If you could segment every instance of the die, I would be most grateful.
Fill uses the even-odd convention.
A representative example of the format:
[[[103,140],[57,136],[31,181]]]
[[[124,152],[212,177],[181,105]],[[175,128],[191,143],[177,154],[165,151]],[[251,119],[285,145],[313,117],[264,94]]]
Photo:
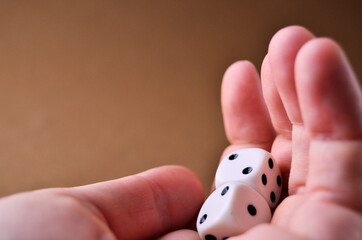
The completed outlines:
[[[216,189],[206,200],[200,210],[197,220],[197,229],[201,239],[210,240],[222,240],[241,234],[257,224],[270,222],[271,218],[271,211],[265,199],[257,192],[246,184],[235,182],[229,182]]]
[[[275,208],[280,198],[282,186],[282,181],[280,171],[278,166],[270,153],[262,149],[256,148],[247,148],[235,151],[223,158],[216,172],[215,183],[216,188],[228,182],[241,182],[248,185],[262,195],[272,209]]]

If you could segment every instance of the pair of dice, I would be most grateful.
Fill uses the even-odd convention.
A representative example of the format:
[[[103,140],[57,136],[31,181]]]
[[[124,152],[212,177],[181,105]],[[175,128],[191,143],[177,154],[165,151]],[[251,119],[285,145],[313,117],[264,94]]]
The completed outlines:
[[[258,224],[270,222],[271,218],[271,211],[278,203],[281,194],[282,184],[281,174],[279,168],[270,153],[262,149],[256,148],[239,149],[231,153],[222,160],[216,172],[215,181],[216,190],[207,198],[201,209],[197,219],[197,229],[201,239],[210,240],[222,240],[241,234],[247,230]]]

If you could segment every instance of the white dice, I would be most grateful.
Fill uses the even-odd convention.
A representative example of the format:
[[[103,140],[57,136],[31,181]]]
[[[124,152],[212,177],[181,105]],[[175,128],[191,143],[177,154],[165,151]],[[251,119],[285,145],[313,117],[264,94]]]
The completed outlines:
[[[270,222],[271,216],[271,212],[267,203],[261,195],[247,185],[236,182],[231,182],[223,185],[218,188],[211,194],[202,207],[199,213],[197,221],[197,228],[201,238],[207,240],[222,240],[237,235],[241,234],[257,224]]]
[[[222,160],[216,172],[215,181],[216,190],[207,198],[199,213],[197,221],[197,229],[201,238],[207,240],[223,240],[233,236],[241,234],[257,224],[269,222],[271,218],[271,209],[275,208],[279,200],[281,194],[282,182],[280,171],[276,161],[273,158],[270,153],[262,149],[255,148],[239,149],[231,153]]]
[[[221,162],[217,170],[215,178],[215,186],[217,188],[223,184],[234,181],[244,183],[248,185],[261,194],[269,204],[270,208],[274,208],[278,203],[281,193],[282,180],[279,168],[270,153],[262,149],[256,148],[248,148],[242,149],[233,152],[224,158]]]

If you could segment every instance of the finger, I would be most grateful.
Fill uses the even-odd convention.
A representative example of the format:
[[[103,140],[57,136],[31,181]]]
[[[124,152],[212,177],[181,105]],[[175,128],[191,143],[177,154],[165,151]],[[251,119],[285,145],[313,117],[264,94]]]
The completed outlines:
[[[75,197],[87,201],[96,207],[103,215],[118,239],[138,239],[153,238],[174,230],[184,227],[193,220],[202,203],[204,198],[202,185],[196,175],[190,171],[182,167],[174,166],[165,166],[157,168],[135,175],[111,181],[84,186],[70,189],[69,193]]]
[[[254,147],[264,149],[270,152],[271,147],[275,134],[266,105],[262,96],[260,80],[257,72],[254,66],[249,61],[240,61],[231,65],[224,74],[221,90],[221,101],[224,124],[226,135],[231,145],[225,149],[220,159],[222,159],[233,151],[243,148],[250,148]],[[215,188],[214,182],[211,189],[212,192]]]
[[[312,137],[321,139],[342,140],[362,139],[362,96],[359,84],[341,48],[336,43],[329,39],[325,38],[318,38],[308,43],[303,47],[298,55],[296,66],[296,70],[297,82],[306,125]]]
[[[290,120],[293,124],[302,124],[302,117],[300,111],[294,78],[294,66],[295,58],[299,50],[303,45],[314,37],[309,31],[302,27],[296,26],[292,26],[279,30],[273,37],[269,45],[268,54],[272,74],[279,93],[288,116]]]
[[[101,240],[115,240],[116,238],[111,232],[108,226],[102,220],[97,213],[73,198],[68,196],[64,196],[60,191],[52,189],[44,189],[31,192],[26,192],[17,194],[0,199],[0,227],[1,239],[27,239],[31,240],[48,239],[52,239],[56,240],[65,239],[73,240],[78,239]]]
[[[256,69],[250,62],[244,61],[239,61],[230,66],[225,73],[222,84],[221,93],[221,100],[225,131],[228,139],[233,146],[227,151],[234,150],[240,146],[247,147],[259,147],[270,151],[271,144],[274,139],[274,132],[269,115],[268,111],[262,96],[260,82]]]
[[[167,234],[157,239],[160,240],[185,240],[183,239],[192,240],[200,240],[200,238],[197,232],[192,230],[182,229],[183,230],[178,230]]]
[[[275,84],[272,73],[269,58],[267,54],[263,61],[261,69],[261,79],[263,94],[274,128],[278,134],[288,139],[291,139],[292,125],[289,119]]]
[[[292,26],[283,29],[276,33],[270,42],[268,56],[271,68],[272,76],[286,112],[290,121],[293,125],[292,130],[292,158],[289,180],[289,193],[292,194],[302,191],[304,189],[307,176],[308,164],[308,154],[309,141],[304,129],[302,117],[300,110],[295,84],[294,75],[294,68],[295,58],[300,48],[307,42],[313,38],[313,36],[309,31],[302,27],[296,26]]]
[[[294,240],[304,240],[306,239],[302,237],[283,228],[276,227],[269,224],[263,224],[255,227],[251,229],[244,234],[236,237],[228,238],[228,240],[247,240],[268,239],[289,240],[293,239]]]
[[[327,199],[358,210],[362,211],[362,189],[361,185],[362,175],[362,102],[361,91],[356,78],[341,48],[331,40],[322,38],[313,40],[305,45],[297,56],[296,67],[296,79],[305,125],[312,140],[310,150],[310,170],[307,187],[308,191],[316,193]]]
[[[288,117],[278,92],[274,82],[269,61],[268,55],[266,55],[262,64],[261,73],[261,79],[263,94],[265,101],[269,111],[272,122],[277,134],[272,147],[271,152],[277,162],[279,167],[282,174],[283,182],[283,190],[287,189],[290,167],[291,167],[292,147],[291,141],[292,135],[292,125]]]

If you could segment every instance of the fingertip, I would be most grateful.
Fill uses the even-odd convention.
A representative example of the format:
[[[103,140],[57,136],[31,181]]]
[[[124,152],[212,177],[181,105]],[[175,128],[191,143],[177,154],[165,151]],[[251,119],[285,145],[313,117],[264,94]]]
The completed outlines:
[[[204,199],[204,191],[203,186],[198,176],[194,172],[187,168],[183,166],[177,165],[167,165],[154,168],[138,174],[144,178],[163,187],[167,188],[167,191],[173,191],[176,193],[180,194],[180,198],[184,194],[182,203],[188,204],[191,202],[195,205],[201,205]]]
[[[170,217],[165,217],[165,214],[159,211],[163,216],[164,220],[166,219],[170,224],[170,229],[179,229],[187,226],[192,222],[194,217],[197,213],[204,201],[204,191],[202,183],[196,174],[186,167],[178,165],[167,165],[148,170],[148,171],[138,174],[149,182],[154,190],[154,195],[160,200],[154,200],[160,204],[167,204],[167,213]],[[159,209],[163,208],[161,205]],[[165,202],[166,198],[168,202]],[[161,192],[163,196],[160,195]]]
[[[117,237],[121,239],[142,239],[148,236],[158,236],[167,232],[185,227],[192,221],[200,208],[204,199],[204,191],[201,182],[195,173],[184,167],[171,165],[154,168],[138,174],[114,180],[68,189],[67,193],[78,199],[88,202],[97,208],[103,215],[107,222],[111,227]],[[138,228],[142,225],[142,229]]]
[[[304,95],[304,91],[310,90],[307,92],[314,91],[319,91],[313,95],[318,95],[323,93],[327,89],[321,89],[321,87],[325,86],[321,83],[327,81],[331,81],[335,78],[336,74],[342,70],[344,64],[341,62],[342,52],[341,48],[333,40],[326,38],[317,38],[310,41],[303,46],[298,53],[296,59],[295,68],[296,74],[296,83],[299,90],[303,93],[302,98]],[[327,68],[324,66],[328,66]]]
[[[268,53],[264,58],[261,67],[261,77],[262,89],[264,97],[268,102],[268,98],[270,94],[270,93],[268,92],[272,91],[273,94],[271,94],[273,96],[278,95],[277,90],[276,92],[275,85],[273,79],[270,65]]]
[[[263,95],[265,99],[266,103],[267,106],[272,116],[274,109],[269,109],[274,107],[269,104],[274,104],[276,99],[274,98],[277,98],[280,102],[280,97],[275,85],[273,78],[268,54],[264,57],[261,67],[261,82]]]
[[[253,64],[249,61],[245,60],[241,60],[234,63],[227,69],[224,75],[222,85],[221,91],[222,91],[221,97],[222,105],[223,110],[230,111],[238,109],[242,98],[247,97],[250,95],[243,93],[246,91],[253,91],[258,90],[257,84],[255,84],[259,77],[258,76],[256,69]]]
[[[226,135],[230,143],[244,144],[245,143],[269,145],[274,138],[274,131],[271,124],[270,119],[262,94],[260,80],[257,70],[251,62],[242,60],[232,64],[227,70],[224,75],[221,91],[221,101],[224,124]]]
[[[290,122],[297,124],[301,124],[303,123],[296,91],[294,75],[294,67],[296,55],[301,47],[307,42],[314,38],[313,34],[304,27],[296,26],[289,26],[278,31],[272,38],[269,45],[268,53],[268,57],[270,65],[270,71],[276,87],[284,106]]]
[[[179,190],[189,193],[184,197],[193,197],[192,202],[202,203],[204,199],[204,191],[203,186],[198,176],[194,172],[187,168],[183,166],[179,165],[165,165],[167,166],[162,166],[154,168],[138,174],[143,177],[149,179],[154,182],[155,181],[164,183],[168,182],[170,184],[174,184],[174,187],[183,188]]]
[[[238,79],[242,78],[245,79],[242,77],[251,73],[253,74],[258,72],[257,71],[255,67],[250,61],[246,60],[240,60],[236,62],[235,62],[228,67],[224,74],[223,81],[223,85],[225,82],[227,83],[231,81],[234,81],[234,79]]]
[[[324,37],[320,38],[316,38],[311,40],[305,44],[301,48],[297,55],[296,62],[297,67],[302,67],[305,65],[311,66],[315,64],[326,63],[327,60],[329,63],[333,63],[334,59],[338,56],[344,54],[342,48],[334,40]]]
[[[300,50],[296,58],[295,71],[296,84],[302,113],[305,123],[309,130],[311,136],[317,136],[325,138],[342,139],[353,139],[361,137],[362,133],[362,121],[361,117],[362,113],[362,102],[360,86],[344,52],[338,43],[328,38],[316,38],[305,44]]]
[[[265,68],[265,69],[269,70],[270,69],[269,62],[269,58],[268,54],[266,54],[262,62],[261,69]]]
[[[328,74],[336,76],[335,74],[342,74],[341,70],[346,72],[349,76],[349,79],[353,78],[354,81],[356,78],[345,54],[341,46],[336,42],[332,39],[323,37],[325,38],[316,38],[306,43],[300,50],[297,55],[296,60],[296,71],[298,72],[298,76],[307,75],[303,78],[304,81],[319,80],[330,80],[335,78],[326,79],[323,75]],[[324,66],[328,66],[328,71],[320,71]],[[313,75],[313,78],[310,77]]]
[[[276,49],[277,51],[281,48],[291,48],[290,44],[296,44],[303,43],[313,38],[314,36],[309,30],[301,26],[297,25],[291,25],[293,26],[288,26],[281,29],[276,33],[274,35],[271,40],[268,48],[268,52],[274,52]]]

